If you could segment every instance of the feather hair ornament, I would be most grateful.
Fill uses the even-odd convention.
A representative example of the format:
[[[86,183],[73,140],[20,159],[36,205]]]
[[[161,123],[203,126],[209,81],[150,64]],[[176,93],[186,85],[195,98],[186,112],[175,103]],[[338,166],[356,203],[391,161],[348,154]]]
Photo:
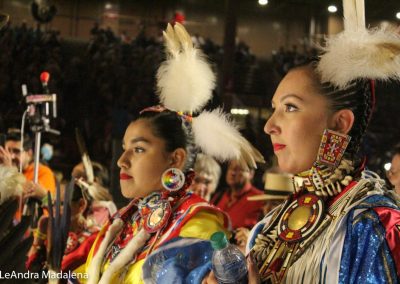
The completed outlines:
[[[245,168],[251,167],[256,169],[256,162],[264,162],[262,155],[243,137],[234,125],[222,111],[218,109],[211,112],[202,112],[196,117],[191,117],[192,113],[200,111],[205,104],[211,99],[213,90],[215,86],[215,76],[200,50],[194,48],[190,35],[181,24],[177,23],[172,27],[169,23],[164,34],[165,43],[167,54],[167,59],[160,67],[157,74],[157,83],[159,96],[161,104],[168,109],[176,111],[183,117],[188,113],[192,123],[192,127],[195,143],[203,152],[212,156],[221,161],[225,161],[234,159],[239,161],[241,165]],[[162,107],[152,108],[148,110],[157,111],[163,111]]]
[[[322,82],[329,82],[340,88],[346,88],[351,81],[362,78],[382,80],[395,79],[400,79],[400,36],[393,30],[381,27],[369,30],[365,28],[364,0],[343,0],[344,18],[344,22],[345,30],[339,34],[327,40],[326,46],[323,49],[324,53],[321,57],[317,69],[321,76]]]
[[[162,105],[171,110],[192,113],[200,110],[212,98],[212,91],[215,86],[215,76],[210,66],[201,51],[195,48],[189,34],[181,24],[177,23],[172,27],[169,23],[165,32],[163,32],[167,55],[167,60],[162,63],[157,72],[157,86],[159,98]]]
[[[192,120],[192,127],[195,134],[195,142],[205,154],[212,156],[221,161],[234,160],[239,160],[240,164],[246,168],[250,166],[257,169],[256,162],[264,162],[263,156],[244,138],[233,124],[229,120],[227,115],[223,113],[221,109],[216,109],[212,111],[204,111]]]

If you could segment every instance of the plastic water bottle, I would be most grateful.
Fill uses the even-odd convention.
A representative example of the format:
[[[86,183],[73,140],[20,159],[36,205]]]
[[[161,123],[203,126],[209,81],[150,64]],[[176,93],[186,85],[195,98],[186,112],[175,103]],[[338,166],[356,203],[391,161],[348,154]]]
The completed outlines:
[[[228,240],[223,232],[217,232],[212,235],[210,240],[211,244],[214,249],[212,260],[212,268],[214,272],[215,276],[220,284],[237,283],[239,284],[244,283],[248,283],[248,272],[247,267],[246,260],[244,256],[241,252],[236,246],[229,244]]]

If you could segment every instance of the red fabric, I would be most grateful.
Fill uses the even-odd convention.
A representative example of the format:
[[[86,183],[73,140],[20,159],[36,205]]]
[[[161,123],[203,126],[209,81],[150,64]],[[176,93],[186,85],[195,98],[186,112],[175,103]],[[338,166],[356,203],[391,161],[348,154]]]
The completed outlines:
[[[69,270],[73,270],[85,263],[90,250],[97,236],[97,233],[93,233],[93,234],[80,244],[78,248],[72,252],[68,254],[63,257],[61,270],[65,271]]]
[[[377,207],[372,209],[378,214],[380,220],[386,231],[386,238],[390,251],[391,249],[392,256],[394,260],[397,271],[398,276],[400,277],[400,211],[386,207]]]
[[[34,253],[29,256],[28,257],[25,263],[25,266],[27,270],[31,270],[34,263],[37,262],[38,257],[39,259],[39,254],[40,253],[36,252]]]
[[[219,202],[215,205],[223,211],[225,211],[229,216],[232,222],[232,228],[235,229],[242,227],[252,228],[259,220],[263,213],[262,209],[264,204],[264,201],[248,201],[247,198],[256,195],[264,194],[262,193],[264,192],[256,188],[252,184],[247,184],[238,192],[232,196],[231,191],[227,190],[222,196]]]

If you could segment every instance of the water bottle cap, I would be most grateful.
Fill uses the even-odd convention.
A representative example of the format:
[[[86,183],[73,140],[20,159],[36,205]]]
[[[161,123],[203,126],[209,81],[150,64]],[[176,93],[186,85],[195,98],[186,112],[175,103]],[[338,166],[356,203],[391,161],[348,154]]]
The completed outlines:
[[[228,241],[225,234],[222,232],[217,232],[213,234],[212,235],[210,239],[212,247],[217,250],[225,248],[228,244]]]

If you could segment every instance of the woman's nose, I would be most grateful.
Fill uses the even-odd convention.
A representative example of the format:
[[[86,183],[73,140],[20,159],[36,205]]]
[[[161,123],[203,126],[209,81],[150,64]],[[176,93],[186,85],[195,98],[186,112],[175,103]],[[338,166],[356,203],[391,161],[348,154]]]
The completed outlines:
[[[128,168],[130,164],[129,155],[130,154],[126,151],[124,151],[121,155],[117,162],[118,167],[122,169],[123,168]]]
[[[276,121],[275,116],[273,113],[267,121],[264,127],[264,132],[269,135],[275,134],[279,132],[279,129],[277,125],[276,126]]]

